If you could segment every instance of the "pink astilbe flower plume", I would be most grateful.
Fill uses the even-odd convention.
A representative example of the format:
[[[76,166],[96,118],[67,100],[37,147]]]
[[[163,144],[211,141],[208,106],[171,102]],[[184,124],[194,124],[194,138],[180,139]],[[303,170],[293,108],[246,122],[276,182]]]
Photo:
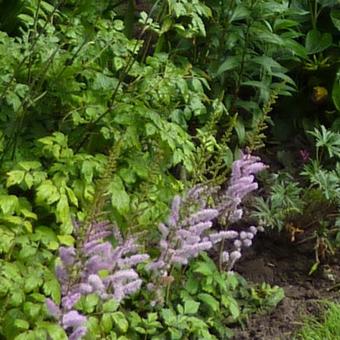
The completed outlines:
[[[60,284],[62,293],[61,305],[57,306],[51,299],[46,299],[46,305],[50,315],[59,320],[59,322],[69,335],[69,339],[77,340],[82,338],[86,333],[86,317],[75,310],[76,303],[84,296],[91,294],[97,294],[101,300],[114,299],[119,303],[128,296],[135,293],[140,289],[142,282],[134,268],[138,264],[147,260],[149,256],[145,254],[137,254],[138,246],[134,238],[123,240],[118,230],[113,227],[109,222],[100,222],[98,223],[93,223],[83,232],[82,225],[78,223],[75,229],[81,241],[76,247],[60,247],[59,252],[61,263],[56,266],[56,274]],[[114,235],[118,243],[116,246],[103,238]],[[98,272],[104,270],[109,274],[105,277],[101,277]]]
[[[258,188],[254,175],[266,168],[259,158],[248,154],[241,154],[241,158],[233,163],[231,177],[228,187],[224,190],[218,187],[210,187],[203,185],[198,185],[188,191],[184,197],[176,196],[173,200],[170,214],[167,223],[161,223],[158,228],[161,235],[159,244],[160,256],[146,267],[163,282],[170,274],[170,269],[174,266],[187,265],[191,259],[197,257],[201,252],[210,250],[221,242],[224,248],[220,255],[220,262],[225,264],[229,271],[241,256],[241,248],[251,246],[253,238],[257,231],[257,227],[251,226],[248,231],[239,232],[235,230],[212,231],[215,220],[222,220],[232,223],[242,218],[243,214],[242,202],[247,195]],[[159,297],[159,285],[152,284],[148,287],[154,289]],[[207,203],[212,196],[214,204]]]

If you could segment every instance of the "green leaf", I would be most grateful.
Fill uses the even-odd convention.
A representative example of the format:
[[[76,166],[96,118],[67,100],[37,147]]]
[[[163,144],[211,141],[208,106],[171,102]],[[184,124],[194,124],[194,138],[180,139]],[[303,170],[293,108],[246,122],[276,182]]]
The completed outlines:
[[[91,183],[93,179],[93,162],[89,161],[90,160],[85,160],[82,165],[81,170],[82,173],[85,179],[88,183]]]
[[[199,284],[196,277],[192,275],[190,275],[185,285],[185,289],[191,294],[196,294],[199,288]]]
[[[114,312],[118,309],[119,305],[119,304],[116,300],[112,299],[110,299],[110,300],[104,303],[102,307],[104,313],[105,312]]]
[[[39,322],[38,325],[41,329],[43,329],[47,330],[49,337],[53,340],[67,340],[68,338],[64,330],[61,326],[56,323],[43,322]]]
[[[23,310],[26,315],[27,315],[33,320],[37,319],[37,318],[41,312],[42,306],[41,304],[38,304],[30,302],[25,302],[23,306]]]
[[[19,253],[20,260],[21,259],[26,259],[33,256],[37,253],[37,247],[34,243],[34,246],[27,245],[23,246]]]
[[[61,194],[60,198],[57,204],[56,211],[57,222],[67,223],[70,219],[70,211],[68,201],[66,194]]]
[[[23,170],[28,171],[32,169],[34,170],[39,168],[41,167],[41,163],[37,161],[23,161],[18,163],[18,166],[22,168]]]
[[[29,329],[29,324],[26,320],[18,319],[16,320],[15,320],[14,324],[17,328],[22,329]]]
[[[318,29],[313,29],[307,33],[306,38],[305,46],[308,54],[315,54],[323,51],[332,45],[332,35],[329,33],[322,33],[317,30]]]
[[[87,295],[84,301],[83,306],[84,311],[89,314],[94,312],[95,309],[98,304],[99,300],[99,298],[97,294],[89,294],[91,295]]]
[[[54,301],[58,304],[60,303],[61,296],[60,291],[60,286],[58,281],[54,275],[51,272],[47,271],[45,273],[45,280],[43,284],[43,289],[44,293],[48,296],[51,296]]]
[[[339,68],[336,74],[335,80],[333,84],[332,93],[332,98],[334,105],[339,112],[340,112],[340,70]]]
[[[74,206],[78,207],[78,200],[75,194],[72,189],[66,186],[65,187],[68,199]]]
[[[15,210],[17,209],[19,205],[19,201],[17,197],[13,195],[1,195],[0,198],[0,207],[2,211],[5,215],[10,215],[14,214]]]
[[[216,76],[218,76],[223,73],[230,70],[240,66],[240,57],[238,56],[230,56],[221,64],[216,73]]]
[[[9,303],[12,306],[21,306],[25,299],[25,295],[23,291],[20,289],[16,289],[18,290],[13,291]]]
[[[241,145],[245,142],[246,134],[245,127],[243,121],[240,119],[238,119],[235,126],[235,130],[237,134],[239,141],[239,142]]]
[[[102,329],[105,333],[109,333],[112,329],[113,325],[111,314],[107,313],[104,313],[101,319],[100,325]]]
[[[60,243],[67,246],[73,246],[75,242],[75,240],[72,235],[58,235],[57,237]]]
[[[29,219],[37,220],[37,218],[38,218],[36,214],[31,211],[27,209],[23,208],[24,209],[20,209],[21,214],[26,218],[31,218]]]
[[[7,176],[6,186],[9,187],[14,185],[19,184],[23,181],[25,176],[25,172],[21,170],[14,170],[7,173],[8,178]]]
[[[201,303],[191,300],[186,300],[184,303],[184,313],[187,314],[196,314],[198,311],[200,304]]]
[[[213,311],[215,312],[219,311],[220,308],[219,303],[212,295],[204,293],[201,293],[197,295],[198,299],[209,306],[212,310]]]
[[[125,316],[122,312],[116,312],[111,314],[112,318],[115,324],[122,333],[126,333],[128,329],[129,325],[129,324]]]
[[[51,180],[45,180],[37,189],[37,202],[40,204],[44,203],[45,204],[50,205],[59,200],[60,199],[60,195],[58,190],[54,185]]]
[[[339,32],[340,30],[340,9],[336,9],[335,8],[331,9],[330,13],[331,19],[334,25],[338,30]]]
[[[119,176],[115,176],[113,180],[110,185],[111,197],[111,202],[113,207],[117,209],[119,213],[123,215],[129,212],[130,208],[130,198],[125,189],[123,182]]]
[[[237,319],[240,315],[240,309],[236,300],[230,296],[223,295],[222,298],[222,304],[229,309],[230,312],[232,317],[235,319]]]
[[[208,277],[213,276],[216,271],[216,268],[209,262],[204,261],[199,261],[195,266],[194,270],[192,270],[196,273],[200,273],[203,275]]]
[[[177,322],[177,318],[175,313],[170,309],[164,309],[164,308],[161,310],[161,314],[166,324],[170,326],[171,325],[175,324]]]
[[[38,288],[43,284],[43,280],[41,276],[41,274],[39,271],[35,273],[31,272],[25,280],[24,287],[25,292],[30,292]]]
[[[37,228],[36,226],[33,236],[34,240],[40,241],[41,242],[45,245],[47,246],[52,242],[57,242],[57,237],[55,233],[51,228],[44,226],[38,226]]]

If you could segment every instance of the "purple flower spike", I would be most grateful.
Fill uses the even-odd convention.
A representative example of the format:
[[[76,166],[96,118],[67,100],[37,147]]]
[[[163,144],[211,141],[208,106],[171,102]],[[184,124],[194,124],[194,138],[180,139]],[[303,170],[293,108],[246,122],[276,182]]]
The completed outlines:
[[[80,292],[76,292],[74,293],[70,293],[66,295],[66,296],[62,298],[62,303],[63,307],[67,310],[71,310],[74,305],[78,302],[81,297],[81,293]]]
[[[178,195],[174,197],[172,204],[171,214],[169,218],[168,224],[171,226],[175,226],[178,223],[179,219],[180,210],[181,200],[180,195],[179,197]]]
[[[71,334],[68,339],[71,340],[79,340],[83,338],[86,334],[87,330],[86,327],[82,326],[77,328]]]
[[[67,266],[74,264],[75,260],[75,255],[76,255],[74,247],[60,247],[59,250],[59,255],[64,265]]]
[[[55,319],[59,319],[61,315],[61,312],[59,307],[49,298],[48,297],[45,301],[47,309],[48,309],[49,314],[55,318]]]
[[[72,310],[63,316],[62,323],[65,328],[69,328],[70,327],[75,328],[81,326],[86,323],[86,317],[82,315],[78,312],[74,310]]]

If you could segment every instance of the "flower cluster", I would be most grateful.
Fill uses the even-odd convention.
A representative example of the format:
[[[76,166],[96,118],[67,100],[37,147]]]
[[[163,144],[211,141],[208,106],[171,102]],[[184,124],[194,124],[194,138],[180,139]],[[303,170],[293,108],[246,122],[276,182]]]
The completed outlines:
[[[136,254],[138,250],[135,239],[131,238],[123,241],[119,232],[114,233],[114,230],[110,224],[106,222],[94,223],[90,225],[79,247],[61,247],[59,250],[59,255],[61,262],[56,268],[56,274],[61,286],[62,296],[61,306],[57,306],[51,299],[46,300],[47,307],[51,315],[58,319],[65,330],[70,333],[69,339],[81,339],[86,333],[86,317],[80,314],[74,309],[74,305],[79,301],[81,297],[93,293],[97,294],[103,301],[112,298],[119,302],[127,296],[136,292],[140,289],[142,282],[134,268],[138,264],[147,260],[149,256],[145,254]],[[119,242],[117,246],[113,247],[112,243],[102,240],[112,234],[116,234],[116,238]],[[102,277],[98,274],[104,269],[109,275]],[[82,226],[78,226],[78,234]]]
[[[215,221],[223,220],[232,223],[240,219],[244,213],[241,204],[247,194],[257,189],[258,186],[253,175],[267,167],[257,157],[242,154],[241,158],[234,162],[230,182],[226,190],[222,190],[218,187],[199,185],[189,190],[184,197],[175,196],[172,203],[171,213],[166,223],[160,223],[159,228],[161,238],[159,243],[160,253],[157,259],[147,265],[147,269],[152,273],[151,277],[152,281],[147,284],[148,288],[157,294],[154,303],[163,301],[162,285],[168,285],[174,279],[171,274],[171,269],[177,266],[186,265],[193,258],[197,257],[201,252],[210,250],[220,244],[220,264],[231,270],[236,262],[241,256],[242,248],[252,246],[252,241],[258,230],[254,225],[243,231],[229,229],[217,231],[211,230]],[[119,302],[128,296],[138,291],[141,287],[142,281],[135,269],[136,265],[147,260],[149,256],[145,254],[138,254],[138,249],[135,238],[123,239],[118,229],[105,222],[91,224],[88,228],[78,224],[75,225],[75,232],[78,242],[76,247],[62,247],[58,250],[61,262],[56,268],[56,274],[61,286],[62,298],[60,306],[56,305],[51,299],[47,299],[46,304],[51,315],[57,319],[65,330],[70,334],[69,339],[74,340],[81,339],[86,333],[86,317],[78,312],[75,308],[75,304],[84,296],[88,294],[97,294],[101,300],[114,299]],[[114,247],[111,242],[104,240],[109,236],[113,235],[118,244]],[[99,274],[103,271],[108,274],[104,277]]]
[[[258,188],[258,184],[256,183],[254,175],[268,167],[265,164],[261,162],[259,157],[253,156],[249,154],[242,154],[239,160],[234,161],[232,168],[232,172],[230,182],[228,188],[220,196],[217,208],[221,217],[232,223],[242,218],[243,214],[243,210],[240,205],[245,197],[247,195]]]
[[[247,248],[252,245],[252,241],[259,229],[255,226],[251,226],[246,230],[240,231],[230,230],[226,231],[222,231],[218,233],[213,233],[209,235],[210,240],[215,244],[223,241],[223,250],[220,255],[221,256],[220,261],[221,264],[226,264],[227,270],[230,271],[238,260],[241,258],[242,254],[241,252],[242,248]],[[224,242],[227,241],[228,243]]]
[[[153,271],[161,271],[164,276],[173,264],[178,264],[183,265],[187,264],[190,259],[198,256],[202,251],[210,249],[212,245],[211,241],[204,235],[204,232],[212,227],[212,220],[218,216],[218,211],[215,209],[203,209],[190,215],[190,216],[181,220],[180,212],[183,201],[178,195],[173,199],[171,214],[167,224],[160,223],[159,228],[161,235],[160,245],[161,253],[158,259],[154,262],[148,265],[148,268]]]
[[[226,190],[222,192],[219,187],[210,187],[199,185],[191,189],[183,199],[178,196],[173,199],[170,217],[166,224],[160,223],[159,228],[161,239],[159,244],[160,250],[160,256],[153,262],[148,265],[149,270],[161,277],[163,281],[169,276],[169,271],[173,265],[186,265],[190,259],[196,257],[203,251],[209,250],[222,242],[223,250],[220,255],[220,263],[225,264],[229,271],[241,256],[241,248],[251,246],[252,241],[258,230],[254,225],[246,231],[226,230],[211,232],[214,220],[222,218],[232,223],[242,218],[243,210],[240,206],[246,195],[258,188],[254,175],[267,167],[258,158],[248,154],[242,154],[240,159],[234,162],[230,182]],[[209,206],[208,201],[210,196],[215,196],[216,206]],[[157,285],[150,284],[149,289],[158,288]]]

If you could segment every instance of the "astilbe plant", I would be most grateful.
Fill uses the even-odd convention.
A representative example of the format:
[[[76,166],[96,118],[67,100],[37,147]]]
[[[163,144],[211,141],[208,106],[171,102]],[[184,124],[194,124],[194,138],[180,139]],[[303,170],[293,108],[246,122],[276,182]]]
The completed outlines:
[[[220,221],[233,223],[241,219],[243,215],[242,202],[247,195],[258,188],[254,175],[267,167],[258,158],[249,154],[241,154],[241,158],[233,163],[232,172],[230,182],[226,190],[222,190],[218,187],[211,187],[199,185],[191,189],[184,198],[177,196],[173,199],[171,213],[166,224],[162,223],[158,226],[161,236],[159,244],[160,254],[158,258],[147,266],[154,276],[154,282],[148,284],[148,288],[155,291],[158,302],[162,302],[162,286],[164,282],[170,284],[174,279],[171,273],[174,267],[188,264],[191,259],[198,256],[201,252],[210,250],[220,243],[220,270],[225,266],[230,271],[237,260],[241,258],[241,248],[252,246],[252,241],[258,230],[255,226],[251,226],[246,230],[239,231],[230,229],[217,231],[211,230],[215,222]]]
[[[123,240],[118,230],[107,222],[91,223],[84,232],[81,224],[76,224],[75,233],[81,240],[76,247],[61,247],[59,250],[59,255],[61,262],[56,268],[56,274],[61,286],[62,299],[60,306],[56,305],[51,299],[47,299],[46,303],[49,313],[58,320],[61,325],[69,334],[69,339],[74,340],[81,339],[86,333],[86,317],[78,312],[75,308],[75,304],[84,296],[91,294],[97,294],[102,301],[114,299],[119,303],[126,297],[136,292],[140,289],[142,281],[134,268],[136,265],[147,260],[149,256],[145,254],[138,254],[138,247],[134,238]],[[103,240],[114,233],[118,244],[114,247],[111,242]],[[100,270],[108,273],[104,278],[99,275]]]
[[[166,223],[160,223],[159,230],[161,235],[158,258],[148,264],[146,268],[151,274],[150,282],[146,286],[155,293],[155,298],[151,304],[164,303],[164,285],[168,290],[173,279],[172,272],[175,268],[188,264],[191,259],[196,257],[204,251],[210,251],[220,243],[220,269],[225,268],[230,271],[241,256],[241,248],[252,246],[252,241],[258,230],[254,225],[245,230],[212,230],[212,227],[220,221],[233,223],[242,218],[243,212],[241,204],[246,195],[257,189],[258,185],[255,181],[254,174],[266,168],[259,158],[248,154],[242,154],[240,159],[234,162],[230,182],[225,191],[218,187],[211,187],[204,185],[199,185],[191,189],[183,197],[177,196],[173,199],[171,213]],[[135,269],[136,265],[149,259],[148,254],[138,254],[137,238],[123,239],[117,227],[113,227],[109,222],[85,224],[75,224],[75,235],[78,241],[76,247],[62,247],[58,250],[61,262],[56,268],[56,273],[61,286],[62,299],[59,307],[51,299],[47,299],[46,304],[51,315],[57,319],[65,330],[70,334],[69,339],[73,340],[80,339],[86,334],[86,317],[78,312],[75,308],[76,303],[84,296],[91,294],[97,294],[101,300],[114,299],[118,302],[141,289],[142,281]],[[105,239],[113,234],[118,243],[115,247]],[[108,274],[103,278],[99,271],[104,271]]]

